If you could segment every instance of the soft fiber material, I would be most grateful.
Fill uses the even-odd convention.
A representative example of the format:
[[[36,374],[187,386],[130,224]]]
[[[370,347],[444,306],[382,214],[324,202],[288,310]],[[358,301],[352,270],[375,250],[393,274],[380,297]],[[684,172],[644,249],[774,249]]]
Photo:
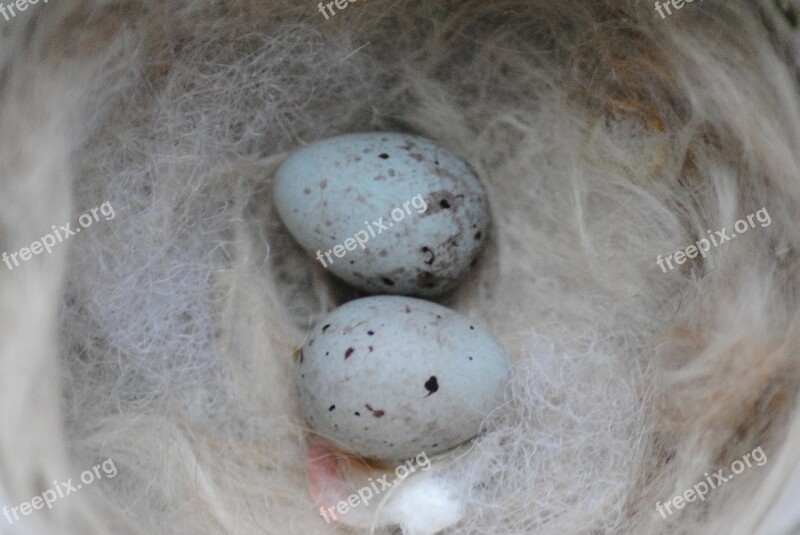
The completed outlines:
[[[628,0],[357,0],[324,16],[312,0],[53,0],[29,5],[0,23],[0,236],[2,252],[18,254],[68,222],[80,231],[23,261],[0,264],[0,408],[0,507],[0,534],[332,534],[350,529],[322,519],[307,491],[305,458],[310,431],[299,413],[291,355],[320,315],[355,296],[302,252],[278,221],[271,193],[274,170],[293,149],[341,133],[381,130],[417,133],[435,140],[468,161],[488,190],[493,220],[489,243],[464,284],[440,301],[488,327],[513,358],[512,394],[477,439],[383,495],[371,532],[423,533],[444,527],[447,534],[784,534],[800,529],[800,359],[800,224],[800,115],[798,3],[793,1],[689,0],[662,19],[651,3]],[[677,498],[745,457],[751,465],[697,499]],[[106,203],[109,209],[84,227],[79,218]],[[43,507],[35,496],[59,496]]]

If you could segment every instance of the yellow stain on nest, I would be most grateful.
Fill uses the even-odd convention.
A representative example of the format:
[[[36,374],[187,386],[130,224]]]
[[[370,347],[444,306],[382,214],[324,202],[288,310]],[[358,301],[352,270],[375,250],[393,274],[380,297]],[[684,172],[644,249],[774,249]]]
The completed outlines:
[[[597,148],[597,133],[603,122],[631,119],[640,121],[643,127],[643,132],[651,134],[641,139],[643,146],[641,166],[632,168],[628,165],[623,165],[611,160],[603,159],[587,154],[587,150],[583,151],[582,160],[589,163],[592,167],[606,172],[628,176],[637,183],[644,183],[649,182],[659,177],[667,163],[666,129],[662,121],[655,113],[647,111],[635,103],[622,100],[611,99],[606,103],[607,107],[603,112],[602,118],[596,118],[590,122],[587,132],[589,148]]]

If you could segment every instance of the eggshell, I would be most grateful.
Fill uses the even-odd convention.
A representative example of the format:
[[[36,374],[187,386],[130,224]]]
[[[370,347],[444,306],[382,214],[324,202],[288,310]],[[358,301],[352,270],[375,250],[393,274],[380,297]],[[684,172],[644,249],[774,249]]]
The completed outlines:
[[[393,461],[406,459],[424,452],[430,455],[450,449],[477,435],[483,418],[503,401],[509,373],[509,362],[504,350],[487,331],[460,314],[432,302],[400,296],[375,296],[352,301],[334,310],[313,328],[299,355],[297,382],[301,406],[311,426],[341,447],[365,457]]]
[[[437,296],[453,288],[469,269],[485,240],[490,219],[485,191],[476,176],[460,158],[430,140],[415,136],[395,133],[362,133],[335,137],[310,144],[291,155],[277,171],[274,193],[277,210],[288,230],[302,246],[333,274],[362,290],[372,293],[412,295],[427,297]]]

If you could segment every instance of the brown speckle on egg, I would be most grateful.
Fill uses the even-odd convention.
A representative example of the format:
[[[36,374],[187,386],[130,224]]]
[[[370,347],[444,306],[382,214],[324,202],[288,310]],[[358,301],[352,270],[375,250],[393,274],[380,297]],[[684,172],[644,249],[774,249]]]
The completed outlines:
[[[427,397],[438,391],[439,387],[437,377],[432,375],[425,383],[424,385],[426,389],[429,393]]]
[[[354,348],[350,347],[345,351],[344,358],[347,359],[349,358],[354,351]]]
[[[423,262],[427,265],[432,265],[435,260],[435,254],[429,247],[425,246],[424,245],[421,249],[421,253],[422,252],[429,255],[429,257]]]
[[[372,413],[374,417],[379,418],[384,416],[386,411],[382,410],[374,410],[369,404],[365,404],[365,407]]]

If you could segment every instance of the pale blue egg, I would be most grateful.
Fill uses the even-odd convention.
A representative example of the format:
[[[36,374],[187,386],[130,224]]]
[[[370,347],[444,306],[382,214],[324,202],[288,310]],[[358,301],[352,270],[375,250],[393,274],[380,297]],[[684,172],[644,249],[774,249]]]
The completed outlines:
[[[429,301],[399,296],[373,296],[349,302],[331,312],[312,329],[298,359],[297,382],[301,405],[311,426],[343,448],[365,457],[387,460],[402,460],[423,453],[430,455],[448,450],[476,436],[485,417],[504,401],[509,377],[509,361],[503,348],[488,332],[471,320],[449,309]]]
[[[478,179],[463,160],[432,141],[416,136],[394,133],[362,133],[335,137],[313,143],[292,154],[277,170],[274,193],[277,210],[290,233],[324,267],[343,280],[368,292],[436,297],[453,288],[466,274],[485,241],[490,218],[485,191]]]

